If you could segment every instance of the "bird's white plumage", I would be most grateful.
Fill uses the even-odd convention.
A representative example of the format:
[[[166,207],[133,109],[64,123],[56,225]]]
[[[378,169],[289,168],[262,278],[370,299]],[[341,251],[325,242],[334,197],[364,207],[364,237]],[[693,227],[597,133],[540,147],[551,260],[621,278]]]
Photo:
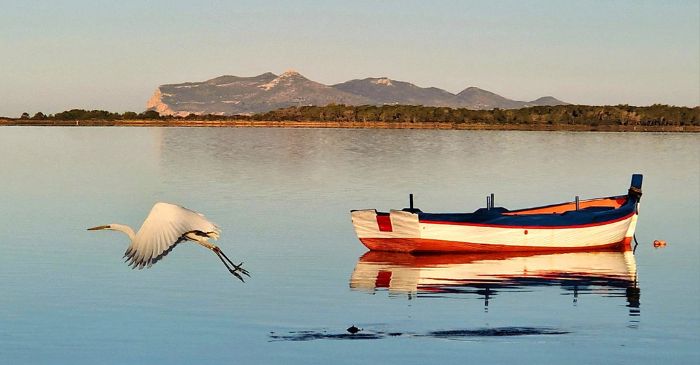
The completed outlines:
[[[158,202],[153,207],[125,253],[125,257],[129,265],[135,268],[141,268],[152,265],[164,256],[177,244],[186,239],[185,234],[194,233],[203,238],[219,239],[220,230],[215,224],[209,221],[201,214],[183,207],[168,203]]]

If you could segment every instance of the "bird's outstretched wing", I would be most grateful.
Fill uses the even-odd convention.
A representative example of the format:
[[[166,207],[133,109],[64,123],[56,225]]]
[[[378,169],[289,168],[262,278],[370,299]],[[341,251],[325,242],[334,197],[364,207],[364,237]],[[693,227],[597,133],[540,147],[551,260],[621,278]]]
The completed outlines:
[[[128,264],[134,268],[149,267],[169,253],[177,244],[185,239],[184,235],[190,232],[218,240],[220,229],[201,214],[180,206],[161,202],[155,204],[124,255]]]

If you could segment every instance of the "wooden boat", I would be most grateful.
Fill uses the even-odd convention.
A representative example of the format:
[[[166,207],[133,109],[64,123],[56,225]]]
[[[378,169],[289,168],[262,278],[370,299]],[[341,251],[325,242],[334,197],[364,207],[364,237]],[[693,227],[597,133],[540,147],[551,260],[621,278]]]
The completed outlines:
[[[413,207],[412,198],[409,208],[379,212],[375,209],[355,210],[351,211],[353,225],[360,241],[370,250],[404,252],[492,252],[515,251],[583,251],[607,249],[629,249],[635,231],[641,195],[642,175],[634,174],[627,194],[615,196],[576,201],[525,209],[511,210],[494,206],[492,193],[487,199],[487,206],[472,213],[426,213]]]
[[[464,294],[494,295],[499,290],[520,291],[524,288],[544,286],[558,286],[575,293],[603,293],[608,296],[627,296],[630,307],[639,307],[639,294],[636,263],[632,251],[610,251],[551,253],[522,252],[416,255],[406,253],[369,251],[359,259],[350,279],[350,289],[372,293],[386,290],[391,296],[404,294],[424,296],[451,294],[457,295]]]

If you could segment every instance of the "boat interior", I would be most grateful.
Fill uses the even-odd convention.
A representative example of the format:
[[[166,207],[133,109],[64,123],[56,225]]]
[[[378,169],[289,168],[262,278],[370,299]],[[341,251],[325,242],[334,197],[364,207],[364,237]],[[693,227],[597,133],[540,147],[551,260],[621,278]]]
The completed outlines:
[[[620,208],[623,205],[627,202],[629,196],[614,196],[616,197],[596,198],[597,199],[581,200],[578,203],[578,210],[595,211],[600,211]],[[577,202],[567,202],[558,204],[519,210],[515,210],[501,213],[505,215],[519,215],[542,214],[561,214],[569,211],[573,211],[577,210]]]

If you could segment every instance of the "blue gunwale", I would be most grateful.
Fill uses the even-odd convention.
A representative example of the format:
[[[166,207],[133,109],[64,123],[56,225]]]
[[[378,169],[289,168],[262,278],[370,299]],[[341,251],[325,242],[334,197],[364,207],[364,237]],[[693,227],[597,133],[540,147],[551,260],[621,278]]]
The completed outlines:
[[[417,211],[420,223],[464,225],[487,226],[506,228],[573,228],[598,225],[611,223],[629,218],[637,212],[637,205],[640,199],[641,193],[635,193],[641,191],[642,175],[636,174],[632,176],[631,188],[628,195],[613,196],[605,198],[597,198],[591,200],[602,199],[625,199],[624,203],[618,208],[608,207],[589,207],[578,210],[572,210],[561,213],[527,214],[518,215],[517,212],[552,207],[568,203],[561,203],[511,211],[503,207],[481,208],[472,213],[428,213]]]

